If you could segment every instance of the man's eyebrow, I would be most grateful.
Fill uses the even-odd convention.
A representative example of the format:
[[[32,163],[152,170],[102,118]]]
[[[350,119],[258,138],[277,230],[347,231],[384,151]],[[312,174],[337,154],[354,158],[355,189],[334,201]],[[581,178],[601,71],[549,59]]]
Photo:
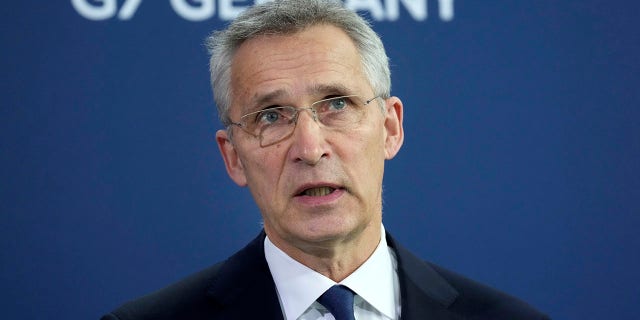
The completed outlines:
[[[265,107],[267,105],[283,98],[291,95],[287,90],[281,89],[280,89],[262,94],[256,94],[250,105],[246,107],[249,112]],[[353,91],[344,85],[337,83],[331,83],[329,84],[320,84],[313,86],[307,90],[308,94],[320,96],[323,98],[328,95],[349,95],[353,94]]]
[[[311,88],[310,93],[315,94],[319,94],[326,95],[330,94],[345,95],[349,95],[353,94],[351,89],[339,83],[332,83],[328,84],[320,84],[315,86]]]
[[[282,97],[287,95],[287,91],[282,89],[281,89],[263,94],[257,94],[252,100],[251,105],[247,106],[248,110],[253,110],[261,108],[265,105],[271,103],[276,100]]]

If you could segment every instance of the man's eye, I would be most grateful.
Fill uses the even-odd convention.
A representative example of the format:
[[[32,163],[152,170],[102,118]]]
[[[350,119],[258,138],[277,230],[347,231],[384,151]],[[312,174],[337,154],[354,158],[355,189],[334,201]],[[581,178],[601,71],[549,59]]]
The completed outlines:
[[[341,97],[343,98],[338,98],[330,100],[329,103],[329,109],[332,110],[342,110],[348,106],[348,102],[347,98]]]
[[[265,110],[258,115],[257,120],[258,123],[268,124],[272,124],[278,122],[278,121],[281,117],[279,110],[275,110],[271,109],[272,110]]]

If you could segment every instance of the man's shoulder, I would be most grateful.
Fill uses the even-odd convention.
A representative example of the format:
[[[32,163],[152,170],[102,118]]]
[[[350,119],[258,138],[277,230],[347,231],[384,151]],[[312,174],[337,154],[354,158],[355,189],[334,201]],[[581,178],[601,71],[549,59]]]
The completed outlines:
[[[149,319],[176,319],[176,315],[184,319],[189,315],[209,305],[207,297],[207,293],[212,282],[223,264],[223,262],[220,262],[207,268],[186,277],[181,280],[161,289],[130,301],[124,304],[107,315],[103,316],[102,320]]]
[[[226,259],[164,288],[126,303],[102,318],[104,320],[179,319],[183,320],[208,318],[213,320],[217,316],[224,318],[223,306],[236,308],[242,308],[242,305],[232,303],[245,299],[249,299],[273,302],[257,294],[252,296],[251,290],[246,290],[258,285],[266,291],[272,287],[272,281],[269,275],[262,249],[262,244],[264,240],[264,233],[260,233],[256,238],[234,254]]]
[[[387,234],[387,241],[395,251],[397,256],[402,291],[402,312],[412,318],[418,319],[425,314],[433,315],[437,314],[440,319],[489,319],[494,320],[521,319],[548,319],[548,317],[523,301],[501,291],[461,275],[418,257],[398,243],[394,238]]]
[[[451,309],[473,319],[550,319],[546,315],[540,312],[530,305],[518,298],[497,289],[476,281],[432,263],[425,262],[430,266],[447,281],[459,294],[450,306]]]

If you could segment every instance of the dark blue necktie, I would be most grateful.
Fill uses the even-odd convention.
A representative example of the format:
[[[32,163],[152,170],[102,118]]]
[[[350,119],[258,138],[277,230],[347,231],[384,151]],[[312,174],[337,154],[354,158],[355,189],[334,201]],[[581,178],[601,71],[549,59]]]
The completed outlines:
[[[334,285],[322,294],[317,301],[329,310],[336,320],[355,320],[353,306],[354,296],[354,292],[342,285]]]

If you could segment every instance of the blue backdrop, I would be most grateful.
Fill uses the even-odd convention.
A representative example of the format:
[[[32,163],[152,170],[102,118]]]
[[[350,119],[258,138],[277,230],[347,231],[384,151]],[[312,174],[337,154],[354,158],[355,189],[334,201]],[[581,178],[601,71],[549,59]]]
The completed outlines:
[[[405,144],[398,157],[388,163],[385,184],[385,225],[401,242],[421,256],[520,297],[558,319],[636,319],[640,292],[640,90],[640,1],[570,0],[475,1],[471,0],[362,0],[345,2],[369,17],[382,37],[392,60],[393,93],[405,102]],[[228,256],[258,234],[260,216],[247,191],[239,188],[227,177],[213,137],[218,125],[209,87],[204,38],[253,1],[211,0],[194,1],[77,0],[71,1],[10,1],[1,6],[0,107],[0,304],[3,319],[94,319],[128,299],[156,289]]]

